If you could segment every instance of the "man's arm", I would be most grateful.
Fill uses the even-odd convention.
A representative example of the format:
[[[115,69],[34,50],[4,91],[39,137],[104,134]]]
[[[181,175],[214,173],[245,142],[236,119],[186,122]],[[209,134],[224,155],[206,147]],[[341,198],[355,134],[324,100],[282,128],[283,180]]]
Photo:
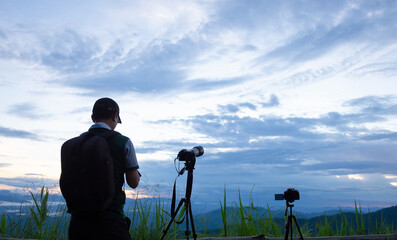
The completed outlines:
[[[127,183],[130,187],[134,189],[138,186],[140,179],[140,175],[138,171],[139,170],[133,169],[135,170],[128,170],[126,173],[126,179]]]
[[[140,179],[140,174],[138,170],[139,166],[138,165],[134,147],[131,141],[132,140],[128,140],[125,147],[126,155],[126,169],[127,167],[126,174],[126,179],[127,183],[130,187],[134,189],[138,186]]]

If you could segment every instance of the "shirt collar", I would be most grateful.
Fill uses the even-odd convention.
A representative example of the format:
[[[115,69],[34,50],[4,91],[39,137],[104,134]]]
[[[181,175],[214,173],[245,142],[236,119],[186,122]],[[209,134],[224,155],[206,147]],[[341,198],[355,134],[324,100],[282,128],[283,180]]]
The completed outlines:
[[[94,124],[90,127],[90,129],[95,128],[104,128],[110,130],[112,129],[105,123],[103,122],[98,122]]]

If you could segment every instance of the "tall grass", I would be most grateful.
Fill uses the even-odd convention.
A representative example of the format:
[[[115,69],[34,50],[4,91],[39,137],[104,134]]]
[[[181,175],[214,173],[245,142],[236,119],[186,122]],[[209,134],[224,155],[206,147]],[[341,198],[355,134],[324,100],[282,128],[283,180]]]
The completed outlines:
[[[40,199],[36,199],[35,195],[30,191],[30,193],[34,203],[34,207],[29,207],[31,215],[32,218],[37,228],[37,234],[40,239],[42,239],[47,231],[48,225],[46,222],[48,207],[47,205],[49,193],[48,188],[46,189],[45,190],[43,186],[40,193],[39,198]]]
[[[355,213],[356,217],[357,231],[358,234],[366,234],[367,232],[365,228],[365,223],[362,212],[361,207],[357,207],[357,203],[355,200]]]
[[[66,207],[63,205],[55,205],[48,203],[49,193],[48,188],[42,187],[38,193],[28,190],[32,200],[32,205],[25,206],[21,203],[18,214],[14,217],[8,216],[8,224],[4,213],[1,222],[1,229],[2,237],[24,238],[43,239],[66,239],[66,231],[69,219],[69,218],[66,214]]]
[[[229,236],[227,234],[227,224],[228,226],[227,219],[227,213],[226,196],[226,186],[224,186],[224,198],[223,205],[222,202],[220,202],[220,206],[222,222],[223,223],[222,228],[223,232],[223,236],[225,237]]]
[[[324,212],[324,223],[321,222],[316,224],[317,229],[318,227],[319,235],[322,236],[330,236],[334,235],[333,229],[331,225],[328,221],[328,219],[326,215],[326,212]]]
[[[319,223],[315,224],[318,231],[317,235],[322,236],[334,236],[332,235],[341,236],[355,235],[378,234],[389,234],[393,233],[394,229],[393,223],[391,224],[386,224],[383,216],[383,212],[381,212],[380,222],[379,224],[377,217],[375,220],[375,226],[370,226],[372,219],[371,213],[369,211],[368,218],[368,226],[366,226],[365,218],[360,205],[357,205],[357,202],[355,200],[354,219],[352,219],[350,223],[345,213],[344,214],[340,208],[339,210],[339,214],[335,215],[330,219],[326,216],[325,212],[323,218]],[[338,220],[340,221],[338,224]]]
[[[220,201],[222,222],[221,231],[221,236],[246,236],[264,234],[264,233],[270,236],[282,236],[281,231],[278,225],[273,220],[271,215],[271,211],[269,205],[267,205],[268,209],[268,213],[266,217],[264,213],[260,214],[259,208],[255,206],[252,197],[253,189],[251,189],[250,196],[246,205],[243,201],[240,190],[238,190],[238,202],[233,202],[229,208],[228,208],[226,204],[227,200],[226,195],[226,188],[225,186],[224,191],[223,203]]]
[[[45,239],[67,239],[67,230],[70,216],[66,212],[66,206],[49,203],[49,190],[43,186],[38,192],[28,191],[32,200],[30,205],[26,208],[21,204],[19,214],[15,217],[7,217],[3,212],[0,223],[0,233],[2,237]],[[275,219],[272,215],[272,211],[269,205],[263,210],[254,204],[252,195],[253,188],[246,203],[243,198],[239,189],[238,191],[238,200],[228,205],[225,185],[223,199],[220,203],[220,216],[221,224],[218,231],[211,229],[208,235],[207,219],[203,218],[197,219],[204,222],[204,230],[198,233],[199,237],[214,237],[219,236],[223,237],[246,236],[263,234],[272,237],[283,237],[284,225],[283,219]],[[335,235],[342,236],[357,234],[377,233],[378,234],[393,233],[394,226],[386,224],[383,215],[371,225],[371,215],[369,214],[367,224],[360,206],[355,202],[354,218],[349,219],[340,209],[339,214],[329,217],[325,213],[313,227],[307,220],[301,227],[302,234],[307,237],[312,236],[331,236]],[[171,217],[169,212],[165,210],[164,201],[159,197],[155,199],[142,200],[137,196],[132,206],[128,206],[126,214],[132,221],[130,232],[133,240],[154,239],[160,239],[164,229]],[[166,239],[171,240],[184,238],[184,228],[173,222],[171,227],[167,233]],[[181,221],[185,214],[185,208],[182,207],[175,221]],[[293,234],[297,236],[297,230]]]
[[[348,222],[347,218],[344,214],[341,209],[339,209],[341,221],[340,228],[338,228],[338,235],[341,236],[345,236],[350,235],[351,232],[353,232]]]
[[[7,226],[7,223],[6,216],[7,215],[3,214],[0,222],[0,231],[1,237],[4,237],[5,235],[6,230]]]

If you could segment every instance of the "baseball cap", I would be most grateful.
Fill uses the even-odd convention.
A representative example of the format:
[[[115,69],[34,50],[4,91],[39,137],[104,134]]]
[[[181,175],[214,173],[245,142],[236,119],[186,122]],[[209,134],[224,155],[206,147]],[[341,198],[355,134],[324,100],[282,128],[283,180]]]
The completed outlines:
[[[95,119],[107,118],[111,117],[114,113],[117,113],[118,120],[117,118],[118,123],[122,123],[119,114],[119,107],[118,105],[113,99],[105,97],[106,98],[101,98],[96,101],[93,107],[92,113]]]

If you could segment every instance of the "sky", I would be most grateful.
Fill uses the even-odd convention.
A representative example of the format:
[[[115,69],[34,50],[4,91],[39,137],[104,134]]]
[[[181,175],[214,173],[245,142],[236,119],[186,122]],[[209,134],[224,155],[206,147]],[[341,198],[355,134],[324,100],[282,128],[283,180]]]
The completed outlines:
[[[297,210],[310,210],[354,206],[355,200],[365,208],[393,206],[397,204],[397,1],[309,1],[274,1],[270,0],[234,1],[96,1],[5,0],[0,2],[0,194],[22,194],[31,185],[44,184],[54,193],[59,193],[58,184],[60,172],[60,148],[63,142],[87,130],[92,123],[90,118],[93,104],[100,97],[111,97],[119,103],[122,122],[116,130],[129,137],[134,144],[142,176],[140,186],[135,190],[126,187],[128,198],[139,196],[170,198],[177,168],[184,164],[174,160],[179,151],[201,145],[205,150],[204,155],[197,158],[194,174],[192,205],[194,209],[210,210],[218,207],[226,189],[228,202],[238,201],[238,191],[246,202],[251,194],[256,205],[284,206],[284,201],[275,201],[274,196],[292,187],[300,191],[300,200],[295,203]],[[184,195],[185,174],[177,178],[178,196]]]

